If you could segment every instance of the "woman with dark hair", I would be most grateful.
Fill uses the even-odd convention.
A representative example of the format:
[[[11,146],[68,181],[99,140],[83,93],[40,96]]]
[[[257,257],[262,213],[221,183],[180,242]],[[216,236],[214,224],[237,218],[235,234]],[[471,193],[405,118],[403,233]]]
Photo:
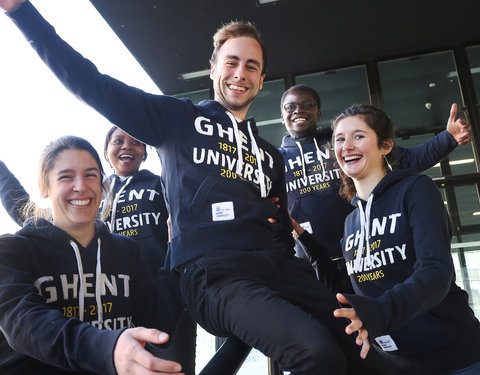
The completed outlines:
[[[168,233],[167,222],[168,214],[164,199],[161,178],[148,170],[144,169],[140,170],[141,163],[145,160],[147,156],[145,144],[137,140],[114,125],[107,133],[104,145],[104,156],[114,170],[114,174],[108,177],[110,184],[109,190],[103,202],[102,217],[111,232],[127,236],[134,239],[149,267],[155,272],[165,264],[168,246]],[[182,364],[183,370],[187,375],[194,375],[195,368],[196,324],[185,311],[171,339],[170,347],[156,350],[156,355],[176,361]]]
[[[114,125],[107,133],[104,144],[104,156],[114,170],[114,174],[105,179],[106,192],[101,204],[101,217],[111,232],[129,237],[134,240],[147,266],[155,274],[164,264],[168,247],[167,210],[163,196],[161,178],[148,170],[144,169],[140,170],[141,163],[147,158],[146,144],[140,142]],[[193,375],[195,371],[196,323],[184,312],[179,324],[168,348],[157,348],[155,355],[173,360],[182,364],[184,372],[188,375]],[[32,203],[24,208],[29,196],[18,181],[4,164],[0,162],[0,197],[5,208],[12,218],[20,225],[30,216],[35,208]]]
[[[375,340],[375,348],[382,352],[400,374],[480,374],[480,325],[469,306],[467,293],[455,284],[455,274],[450,251],[451,227],[441,194],[430,178],[410,170],[392,170],[393,124],[384,112],[370,105],[357,105],[349,108],[336,118],[332,126],[335,155],[343,174],[342,193],[357,207],[346,219],[342,246],[348,272],[356,294],[337,294],[339,302],[352,306],[336,310],[334,315],[352,320],[346,333],[367,331],[370,338]]]
[[[0,238],[0,324],[2,331],[0,342],[0,373],[5,374],[65,374],[73,372],[81,374],[133,374],[141,368],[162,373],[182,371],[180,364],[154,357],[144,349],[146,343],[162,344],[169,336],[161,331],[134,326],[155,326],[168,331],[176,322],[176,295],[169,299],[171,287],[165,283],[160,286],[156,284],[142,261],[134,241],[109,232],[103,223],[95,220],[102,197],[102,183],[103,171],[98,155],[90,143],[82,138],[67,136],[50,143],[41,156],[39,183],[41,195],[50,201],[50,209],[40,213],[38,207],[34,218],[27,220],[23,228],[13,235],[6,235]]]
[[[136,241],[148,264],[155,271],[164,264],[168,246],[168,235],[167,222],[168,214],[163,195],[160,176],[154,174],[147,169],[140,170],[141,163],[147,158],[146,146],[114,125],[107,133],[104,145],[104,156],[114,170],[114,174],[108,177],[110,184],[109,190],[103,202],[102,218],[112,232],[130,237]]]

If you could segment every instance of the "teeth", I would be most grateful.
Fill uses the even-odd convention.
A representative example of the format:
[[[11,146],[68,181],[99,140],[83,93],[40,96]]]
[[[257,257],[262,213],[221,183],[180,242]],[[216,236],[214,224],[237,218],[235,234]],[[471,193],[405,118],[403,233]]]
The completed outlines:
[[[243,92],[246,91],[246,88],[244,87],[233,85],[229,85],[229,88],[234,90],[243,91]]]
[[[301,123],[306,122],[306,118],[297,118],[293,120],[295,123]]]
[[[89,204],[90,203],[90,199],[86,199],[84,200],[73,200],[69,202],[71,204],[75,206],[84,206]]]
[[[353,156],[345,156],[344,159],[347,163],[348,162],[353,160],[357,160],[361,159],[361,156],[355,155]]]
[[[119,159],[123,159],[128,158],[133,160],[134,158],[133,156],[129,155],[123,155],[119,157]]]

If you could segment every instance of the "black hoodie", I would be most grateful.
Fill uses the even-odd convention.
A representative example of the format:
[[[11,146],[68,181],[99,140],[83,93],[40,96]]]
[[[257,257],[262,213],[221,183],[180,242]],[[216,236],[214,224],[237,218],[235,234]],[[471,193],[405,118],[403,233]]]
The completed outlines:
[[[175,284],[158,286],[143,263],[133,240],[109,233],[103,223],[97,222],[95,236],[86,249],[65,232],[42,218],[35,224],[31,218],[15,235],[5,235],[0,238],[0,324],[2,331],[0,339],[0,374],[66,374],[76,370],[82,374],[116,374],[113,362],[113,351],[122,329],[133,326],[151,326],[170,332],[176,321],[175,316],[176,297],[168,291]],[[163,304],[158,302],[161,289]]]
[[[112,206],[107,216],[104,220],[111,232],[127,236],[135,240],[147,263],[154,271],[164,264],[167,251],[168,239],[167,220],[168,214],[163,195],[161,177],[145,169],[136,172],[124,180],[114,174],[109,177],[113,194]]]
[[[455,274],[450,250],[451,228],[440,192],[430,178],[410,170],[399,170],[388,173],[373,190],[367,202],[355,197],[352,202],[357,208],[347,217],[342,245],[347,267],[356,295],[346,295],[368,331],[371,338],[382,342],[386,353],[403,373],[411,375],[443,374],[455,370],[463,369],[480,360],[480,325],[469,306],[467,293],[455,284]]]

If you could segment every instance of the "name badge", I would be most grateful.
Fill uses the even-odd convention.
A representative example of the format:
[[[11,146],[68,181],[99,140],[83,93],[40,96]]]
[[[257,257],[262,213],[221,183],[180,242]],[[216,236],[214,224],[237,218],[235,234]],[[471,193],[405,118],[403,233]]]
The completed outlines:
[[[312,234],[313,232],[313,230],[310,222],[308,221],[309,222],[299,223],[299,224],[301,227],[309,233]]]
[[[385,336],[380,336],[375,338],[375,340],[381,348],[385,351],[394,351],[398,350],[398,348],[393,340],[390,335],[383,335]]]
[[[213,203],[212,206],[212,220],[215,221],[227,221],[232,220],[235,218],[233,202],[231,201],[227,201],[229,202],[223,202]]]

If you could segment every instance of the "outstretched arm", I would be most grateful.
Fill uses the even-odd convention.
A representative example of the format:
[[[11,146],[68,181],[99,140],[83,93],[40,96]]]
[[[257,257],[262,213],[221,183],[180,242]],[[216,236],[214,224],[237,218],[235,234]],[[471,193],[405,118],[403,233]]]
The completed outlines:
[[[191,102],[164,95],[155,95],[127,85],[120,81],[105,74],[100,73],[94,64],[76,51],[57,35],[54,28],[46,21],[29,1],[25,1],[7,15],[23,34],[38,55],[60,81],[71,93],[129,134],[143,142],[158,147],[171,139],[177,128],[171,126],[172,118],[179,119],[178,123],[183,123],[183,116],[189,116],[190,112],[184,110],[185,106],[191,106]],[[4,2],[21,0],[0,0]]]
[[[316,271],[318,279],[329,288],[332,293],[336,293],[339,291],[343,290],[342,283],[342,276],[339,270],[330,257],[328,250],[307,231],[302,228],[292,217],[290,217],[294,231],[292,233],[297,242],[299,242],[305,253],[309,261]]]
[[[2,161],[0,161],[0,199],[4,208],[10,216],[18,225],[22,226],[25,219],[26,219],[23,215],[23,210],[26,204],[30,199],[29,195],[18,180]]]
[[[427,170],[448,156],[458,145],[462,145],[470,143],[470,125],[462,118],[457,118],[458,105],[454,103],[451,107],[449,116],[447,123],[446,130],[436,136],[428,141],[416,147],[410,148],[395,147],[392,152],[395,157],[399,162],[399,168],[413,168],[420,172]]]

